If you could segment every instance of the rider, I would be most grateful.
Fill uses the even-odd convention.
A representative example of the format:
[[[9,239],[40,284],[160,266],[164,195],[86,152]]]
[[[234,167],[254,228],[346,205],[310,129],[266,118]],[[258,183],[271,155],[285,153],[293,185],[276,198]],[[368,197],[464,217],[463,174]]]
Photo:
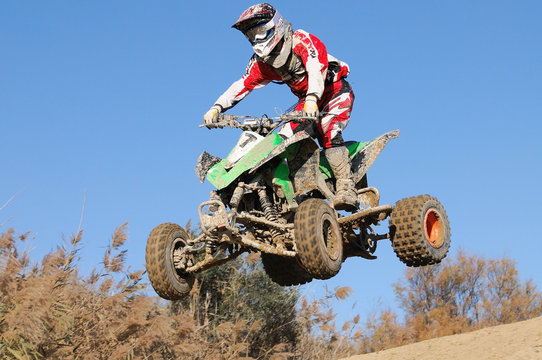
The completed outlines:
[[[232,108],[254,89],[262,87],[273,81],[287,84],[299,99],[295,111],[303,111],[304,116],[317,117],[318,139],[324,149],[324,153],[336,178],[336,197],[334,203],[336,209],[351,209],[355,206],[357,198],[354,182],[351,175],[351,163],[342,136],[342,131],[348,124],[353,103],[354,95],[349,83],[344,79],[349,73],[349,66],[328,54],[324,45],[317,37],[302,30],[292,31],[291,23],[285,20],[274,7],[266,3],[249,6],[232,27],[241,31],[251,43],[255,53],[250,60],[245,73],[242,78],[234,82],[217,100],[204,116],[204,123],[209,124],[217,121],[217,114]],[[287,137],[296,132],[310,127],[309,122],[299,123],[289,122],[278,133]]]

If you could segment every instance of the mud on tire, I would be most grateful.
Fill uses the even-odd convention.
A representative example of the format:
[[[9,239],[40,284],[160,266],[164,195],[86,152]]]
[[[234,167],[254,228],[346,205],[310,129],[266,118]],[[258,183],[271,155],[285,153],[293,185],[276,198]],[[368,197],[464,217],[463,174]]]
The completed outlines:
[[[173,254],[175,249],[184,246],[188,236],[182,227],[176,224],[170,223],[163,223],[153,229],[148,238],[146,248],[146,266],[149,279],[152,286],[158,295],[163,298],[169,300],[177,300],[187,295],[190,291],[194,282],[194,276],[189,274],[185,274],[175,269],[174,265]]]
[[[449,249],[451,240],[451,234],[449,222],[444,208],[437,199],[428,195],[420,195],[420,196],[405,198],[398,201],[394,207],[389,220],[390,232],[392,244],[394,251],[400,260],[407,265],[413,267],[429,265],[439,263],[446,255]]]
[[[312,198],[302,202],[295,214],[294,225],[294,233],[298,254],[299,260],[309,274],[316,279],[327,279],[332,277],[339,272],[343,259],[343,245],[339,226],[335,212],[324,200]]]
[[[304,284],[310,282],[312,278],[297,262],[295,258],[283,257],[277,255],[262,253],[261,257],[264,269],[266,273],[271,279],[274,282],[282,286],[291,286]]]

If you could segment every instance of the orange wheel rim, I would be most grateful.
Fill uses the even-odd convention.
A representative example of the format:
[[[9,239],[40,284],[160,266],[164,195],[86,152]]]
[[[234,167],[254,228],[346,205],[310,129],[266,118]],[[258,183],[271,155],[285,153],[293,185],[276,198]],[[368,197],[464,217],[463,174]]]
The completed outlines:
[[[435,209],[429,209],[426,213],[424,219],[424,226],[425,236],[430,245],[435,248],[439,248],[443,245],[444,241],[444,229],[441,223],[442,218],[439,212]]]

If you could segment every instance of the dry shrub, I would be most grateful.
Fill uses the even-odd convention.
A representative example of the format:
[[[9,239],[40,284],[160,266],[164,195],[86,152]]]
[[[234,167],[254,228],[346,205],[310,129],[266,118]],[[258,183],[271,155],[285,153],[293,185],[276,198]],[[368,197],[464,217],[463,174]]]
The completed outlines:
[[[348,298],[354,291],[348,287],[339,287],[332,292],[326,289],[326,294],[320,299],[308,301],[305,297],[301,298],[298,306],[297,317],[299,325],[298,340],[297,345],[292,356],[297,359],[337,359],[353,355],[358,352],[355,342],[362,334],[361,324],[359,322],[360,316],[356,315],[353,319],[345,321],[342,326],[338,327],[336,323],[337,314],[333,309],[336,302]]]
[[[246,261],[236,261],[208,271],[200,276],[188,298],[181,303],[167,303],[148,295],[148,286],[143,281],[144,270],[130,270],[125,265],[126,223],[115,230],[109,245],[105,250],[102,263],[89,274],[82,276],[78,271],[78,256],[82,231],[34,264],[30,264],[28,252],[20,251],[29,234],[18,235],[11,229],[0,235],[0,358],[13,359],[77,358],[83,359],[335,359],[360,353],[376,351],[437,336],[459,333],[482,327],[526,319],[542,315],[542,297],[531,281],[521,282],[514,264],[510,259],[489,260],[460,252],[455,259],[448,259],[440,265],[406,270],[404,279],[395,284],[395,290],[405,317],[404,322],[390,309],[373,314],[363,323],[358,315],[338,326],[334,305],[352,294],[352,288],[340,287],[313,301],[298,297],[296,289],[283,289],[272,283],[263,271],[257,255],[250,255]]]
[[[172,313],[171,306],[155,297],[148,296],[148,285],[142,282],[143,270],[128,270],[125,265],[126,252],[123,248],[127,240],[127,223],[115,229],[109,245],[105,250],[102,263],[85,277],[78,273],[78,255],[82,232],[75,235],[67,243],[46,255],[35,265],[30,266],[28,253],[18,251],[27,234],[17,238],[12,228],[0,236],[0,358],[29,359],[62,358],[101,359],[221,359],[250,358],[251,347],[256,335],[265,337],[260,331],[266,321],[262,316],[249,319],[235,317],[228,321],[202,322],[199,317],[209,320],[212,309],[207,308],[207,313],[201,314],[193,307]],[[287,345],[276,343],[261,351],[259,358],[279,357],[287,358]],[[201,299],[200,286],[196,285],[192,294],[193,299]],[[236,288],[223,288],[223,292],[240,290],[239,283]]]
[[[236,259],[218,267],[212,268],[198,275],[189,299],[173,303],[171,307],[174,313],[189,312],[200,326],[208,330],[206,335],[214,354],[218,352],[225,358],[234,358],[238,356],[261,359],[287,357],[295,347],[297,334],[297,325],[295,308],[298,297],[296,288],[283,288],[272,282],[264,271],[258,254],[249,254],[245,257]]]
[[[405,314],[404,322],[398,321],[396,315],[390,310],[382,311],[378,316],[372,315],[367,321],[364,331],[358,344],[360,353],[372,352],[437,337],[461,333],[495,325],[530,319],[542,315],[542,296],[530,280],[522,282],[518,275],[514,261],[506,258],[500,259],[489,259],[459,251],[455,259],[449,258],[438,265],[406,269],[405,278],[393,284],[400,306]]]

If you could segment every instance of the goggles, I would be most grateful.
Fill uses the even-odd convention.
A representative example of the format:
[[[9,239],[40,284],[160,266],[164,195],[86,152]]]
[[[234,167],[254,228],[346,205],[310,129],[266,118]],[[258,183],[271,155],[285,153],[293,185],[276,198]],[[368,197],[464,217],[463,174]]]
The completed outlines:
[[[268,22],[264,24],[254,26],[246,31],[244,33],[247,38],[252,45],[264,42],[270,38],[274,34],[276,26],[282,18],[280,14],[276,10],[274,17]]]

